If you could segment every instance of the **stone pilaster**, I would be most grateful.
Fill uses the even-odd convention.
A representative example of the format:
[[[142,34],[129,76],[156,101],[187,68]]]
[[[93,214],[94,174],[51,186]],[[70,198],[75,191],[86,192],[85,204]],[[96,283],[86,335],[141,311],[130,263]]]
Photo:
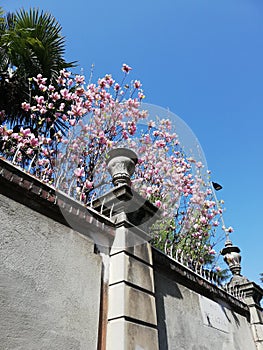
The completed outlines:
[[[250,322],[253,335],[256,345],[258,350],[263,350],[263,310],[260,304],[263,294],[262,288],[253,282],[243,280],[243,282],[238,285],[239,289],[243,294],[245,303],[249,306],[250,316]]]
[[[111,219],[115,227],[115,235],[113,243],[109,250],[109,278],[107,302],[108,307],[107,313],[106,350],[159,350],[157,324],[152,254],[152,250],[149,242],[151,238],[147,231],[158,216],[158,209],[130,188],[130,179],[137,161],[136,154],[130,150],[121,148],[109,152],[108,166],[113,180],[114,188],[104,195],[93,202],[93,208]]]
[[[243,295],[244,301],[248,306],[250,313],[250,322],[254,340],[258,350],[263,350],[263,310],[260,304],[260,302],[263,296],[263,289],[255,283],[250,281],[245,277],[241,273],[241,260],[240,249],[232,244],[231,240],[227,240],[225,246],[222,250],[221,253],[224,257],[225,262],[227,263],[233,276],[228,284],[228,287],[237,287],[241,295]]]
[[[118,349],[122,350],[158,350],[158,339],[154,284],[152,260],[152,253],[150,244],[144,240],[142,244],[134,246],[126,246],[122,247],[118,244],[113,245],[110,256],[109,295],[107,342],[107,350],[114,350]],[[116,237],[121,236],[116,242],[125,240],[129,243],[129,234],[135,234],[131,227],[127,227],[124,223],[116,229]]]

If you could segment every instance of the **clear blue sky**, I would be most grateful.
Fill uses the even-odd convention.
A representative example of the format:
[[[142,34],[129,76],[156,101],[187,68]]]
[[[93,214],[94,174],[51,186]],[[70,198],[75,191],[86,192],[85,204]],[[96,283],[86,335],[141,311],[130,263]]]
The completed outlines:
[[[5,0],[1,2],[5,11],[13,11],[20,8],[38,7],[52,13],[62,25],[67,41],[66,60],[77,60],[88,76],[91,64],[95,63],[95,77],[106,73],[119,74],[119,69],[123,62],[133,67],[133,77],[141,80],[147,97],[145,101],[167,108],[181,117],[192,129],[197,136],[204,150],[209,167],[213,174],[213,180],[223,185],[223,189],[217,195],[225,200],[227,210],[224,216],[227,225],[233,226],[235,230],[231,237],[234,243],[242,249],[242,273],[259,284],[259,273],[263,271],[262,243],[263,201],[263,97],[263,0],[137,0],[129,1],[117,0],[111,1],[105,0],[95,1],[87,0],[69,1],[33,0],[15,1]]]

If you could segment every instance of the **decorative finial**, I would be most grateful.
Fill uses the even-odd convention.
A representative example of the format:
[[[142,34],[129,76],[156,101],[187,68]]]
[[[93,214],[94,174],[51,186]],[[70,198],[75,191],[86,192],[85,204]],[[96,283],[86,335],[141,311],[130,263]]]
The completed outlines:
[[[131,177],[135,170],[135,165],[137,164],[138,160],[137,156],[135,152],[127,148],[116,148],[108,151],[108,157],[107,161],[108,169],[112,177],[112,181],[115,187],[121,184],[126,184],[131,185]]]
[[[221,254],[223,255],[225,261],[229,267],[230,270],[233,276],[241,276],[241,259],[240,250],[237,246],[233,246],[232,241],[229,239],[227,239],[225,243],[225,247],[221,250]]]

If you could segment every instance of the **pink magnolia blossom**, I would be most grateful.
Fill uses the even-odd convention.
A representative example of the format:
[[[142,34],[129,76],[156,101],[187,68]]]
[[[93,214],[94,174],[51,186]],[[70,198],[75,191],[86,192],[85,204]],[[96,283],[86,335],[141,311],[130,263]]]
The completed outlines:
[[[84,187],[88,189],[92,189],[93,187],[93,182],[88,180],[86,180],[84,186]]]
[[[156,207],[160,208],[162,206],[162,202],[160,200],[156,200],[154,204],[155,204]]]
[[[69,122],[71,126],[74,126],[76,123],[76,119],[70,119]]]
[[[21,106],[22,108],[23,109],[28,112],[30,109],[30,104],[25,102],[23,102]]]
[[[182,149],[177,135],[170,120],[166,118],[154,121],[145,121],[146,130],[142,132],[138,126],[147,116],[147,111],[141,110],[141,100],[145,97],[139,79],[127,84],[125,80],[120,84],[108,74],[99,79],[97,83],[86,84],[83,75],[72,76],[70,72],[62,70],[55,86],[46,84],[46,79],[39,75],[33,79],[34,88],[31,102],[24,102],[21,107],[29,114],[31,122],[37,126],[38,134],[34,135],[29,128],[16,133],[4,126],[0,126],[0,139],[4,145],[0,151],[7,159],[14,160],[16,164],[30,167],[34,155],[38,157],[31,171],[38,175],[43,181],[56,183],[56,187],[66,192],[71,196],[86,203],[94,196],[99,196],[110,181],[106,169],[105,156],[109,149],[122,145],[134,149],[138,155],[139,160],[135,170],[133,188],[163,211],[163,215],[158,223],[159,231],[164,227],[165,233],[157,235],[157,240],[164,251],[172,256],[176,250],[183,247],[191,259],[196,257],[199,262],[205,261],[205,257],[214,255],[210,240],[219,224],[220,216],[223,210],[213,198],[210,182],[200,176],[203,165],[199,160],[187,156]],[[132,68],[123,63],[122,69],[126,78]],[[57,125],[64,125],[63,133],[57,129]],[[230,227],[226,231],[231,232],[234,230]]]
[[[134,86],[137,90],[138,89],[141,87],[141,82],[137,80],[135,80],[134,82]]]
[[[80,177],[84,176],[85,173],[84,168],[78,168],[74,170],[74,172],[75,176]]]
[[[30,144],[33,148],[39,145],[39,140],[38,139],[33,137],[32,139],[31,137]]]
[[[123,64],[122,67],[122,71],[126,73],[130,73],[129,72],[132,68],[127,65],[128,64]]]
[[[76,75],[75,80],[76,83],[79,84],[83,84],[85,80],[85,78],[82,74],[82,76],[80,75]]]

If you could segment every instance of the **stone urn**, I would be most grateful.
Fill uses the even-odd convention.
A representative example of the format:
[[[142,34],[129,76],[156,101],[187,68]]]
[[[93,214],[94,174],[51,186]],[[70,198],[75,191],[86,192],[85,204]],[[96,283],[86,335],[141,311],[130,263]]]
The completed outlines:
[[[127,148],[116,148],[109,151],[108,154],[107,163],[108,169],[112,177],[112,181],[114,186],[118,186],[122,184],[128,184],[130,187],[131,181],[131,177],[135,170],[135,165],[137,164],[138,160],[137,156],[135,152]]]
[[[240,250],[237,246],[233,246],[232,242],[229,240],[228,239],[225,243],[225,247],[221,250],[221,254],[223,255],[225,261],[229,267],[233,275],[238,275],[239,277],[241,270],[241,259]]]

